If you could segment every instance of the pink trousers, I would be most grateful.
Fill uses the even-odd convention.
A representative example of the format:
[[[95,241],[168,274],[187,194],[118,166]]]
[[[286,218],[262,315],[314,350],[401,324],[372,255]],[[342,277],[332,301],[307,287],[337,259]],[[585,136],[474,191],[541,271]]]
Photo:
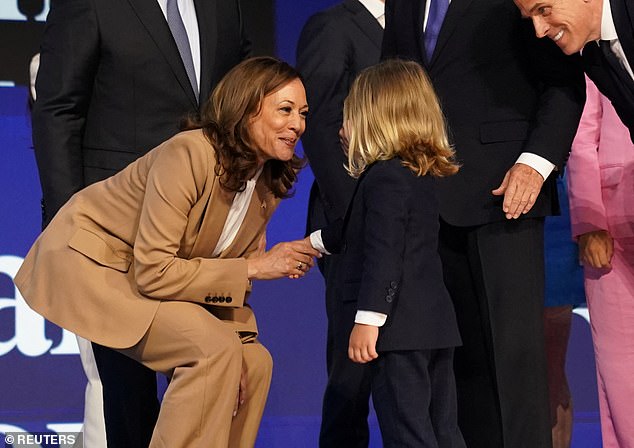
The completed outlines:
[[[615,252],[613,257],[611,271],[585,268],[585,286],[590,317],[597,371],[598,394],[599,398],[603,444],[603,448],[634,448],[634,245],[624,245],[615,240]]]

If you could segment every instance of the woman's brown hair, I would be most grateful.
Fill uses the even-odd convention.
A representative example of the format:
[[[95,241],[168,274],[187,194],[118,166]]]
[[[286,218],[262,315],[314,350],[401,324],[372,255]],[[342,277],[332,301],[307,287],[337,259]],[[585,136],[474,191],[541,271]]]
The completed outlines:
[[[453,162],[454,152],[448,142],[445,121],[437,97],[427,76],[419,65],[414,62],[394,59],[385,61],[362,71],[353,84],[344,105],[344,122],[349,133],[348,158],[347,170],[354,177],[358,177],[372,162],[399,157],[405,165],[418,175],[430,174],[439,177],[455,174],[459,167]]]
[[[259,113],[264,97],[275,92],[293,80],[301,78],[298,72],[287,63],[271,57],[254,57],[241,62],[226,74],[214,90],[209,101],[202,110],[200,119],[190,119],[185,126],[188,129],[201,128],[213,146],[217,161],[215,171],[223,187],[231,191],[243,191],[247,181],[255,175],[258,169],[257,150],[254,146],[249,133],[249,120]],[[273,159],[266,162],[262,175],[273,193],[277,197],[287,197],[297,177],[297,172],[305,165],[305,161],[294,154],[292,159],[286,162]]]

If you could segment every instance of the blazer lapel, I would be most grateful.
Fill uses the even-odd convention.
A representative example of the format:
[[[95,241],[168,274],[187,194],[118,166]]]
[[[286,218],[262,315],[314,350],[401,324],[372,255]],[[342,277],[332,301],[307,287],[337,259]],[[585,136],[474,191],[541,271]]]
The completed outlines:
[[[262,173],[257,183],[246,214],[242,224],[236,236],[231,244],[220,254],[219,258],[234,258],[240,256],[245,253],[248,248],[259,235],[260,231],[266,224],[275,209],[275,200],[272,194],[268,189],[264,181],[264,173]]]
[[[193,246],[190,254],[190,258],[197,257],[209,257],[215,248],[215,244],[218,242],[235,195],[235,192],[229,192],[220,185],[218,176],[214,176],[210,186],[203,194],[203,198],[207,196],[207,200],[202,199],[200,202],[202,210],[199,211],[202,217],[200,227],[197,232]],[[190,214],[190,220],[194,214],[194,210]]]
[[[451,0],[448,10],[442,25],[430,64],[432,66],[438,56],[442,51],[443,48],[447,43],[460,21],[464,13],[473,0]]]
[[[342,237],[345,237],[347,231],[347,227],[351,216],[355,201],[356,197],[358,193],[362,182],[367,175],[368,172],[374,167],[374,163],[369,166],[366,169],[359,177],[357,180],[353,194],[349,203],[343,220],[343,224],[341,229],[342,233],[341,232]]]
[[[217,40],[217,25],[216,0],[194,0],[198,24],[200,39],[200,46],[201,64],[199,105],[203,105],[206,102],[211,92],[211,87],[216,50]]]
[[[601,41],[601,46],[600,51],[604,61],[603,66],[608,70],[610,70],[617,83],[621,82],[624,87],[627,86],[632,91],[634,91],[634,82],[625,68],[622,63],[612,51],[607,41]],[[589,43],[594,45],[594,42]]]
[[[188,98],[191,102],[194,109],[198,109],[198,105],[177,47],[166,20],[156,0],[128,0],[135,12],[154,41],[158,49],[162,53]]]
[[[344,7],[351,11],[353,21],[369,39],[377,48],[381,48],[383,30],[381,26],[378,22],[366,8],[356,0],[346,0],[344,3]]]
[[[629,64],[634,69],[634,43],[633,26],[632,22],[627,20],[634,14],[634,7],[628,5],[626,0],[610,0],[610,5],[614,22],[619,40]]]
[[[412,9],[410,19],[414,22],[412,29],[417,33],[418,39],[416,39],[417,46],[420,62],[424,66],[428,65],[425,55],[426,54],[424,40],[424,29],[423,29],[425,14],[427,0],[417,1],[408,2],[412,5],[413,11]],[[405,18],[402,23],[407,23],[407,19]]]

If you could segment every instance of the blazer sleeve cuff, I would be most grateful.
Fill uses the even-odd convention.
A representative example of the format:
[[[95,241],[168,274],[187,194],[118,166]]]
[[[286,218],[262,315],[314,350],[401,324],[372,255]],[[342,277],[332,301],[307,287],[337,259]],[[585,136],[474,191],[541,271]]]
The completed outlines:
[[[325,248],[325,247],[321,234],[321,230],[316,230],[310,234],[310,241],[313,248],[323,254],[330,255],[332,254]]]
[[[536,154],[528,152],[523,152],[519,157],[515,163],[521,163],[529,166],[534,169],[542,176],[545,181],[554,169],[555,165],[546,159]]]

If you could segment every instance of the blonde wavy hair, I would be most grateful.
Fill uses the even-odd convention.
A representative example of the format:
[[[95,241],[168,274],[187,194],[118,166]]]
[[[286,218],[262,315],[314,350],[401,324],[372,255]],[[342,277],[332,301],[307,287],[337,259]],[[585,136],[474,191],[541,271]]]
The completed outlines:
[[[348,139],[348,161],[346,168],[351,176],[358,177],[374,162],[399,157],[404,165],[420,176],[428,174],[438,177],[442,177],[454,174],[458,171],[458,166],[454,161],[454,152],[449,145],[445,121],[436,95],[429,79],[420,66],[414,62],[395,59],[385,61],[362,71],[354,82],[344,104],[344,121]]]

